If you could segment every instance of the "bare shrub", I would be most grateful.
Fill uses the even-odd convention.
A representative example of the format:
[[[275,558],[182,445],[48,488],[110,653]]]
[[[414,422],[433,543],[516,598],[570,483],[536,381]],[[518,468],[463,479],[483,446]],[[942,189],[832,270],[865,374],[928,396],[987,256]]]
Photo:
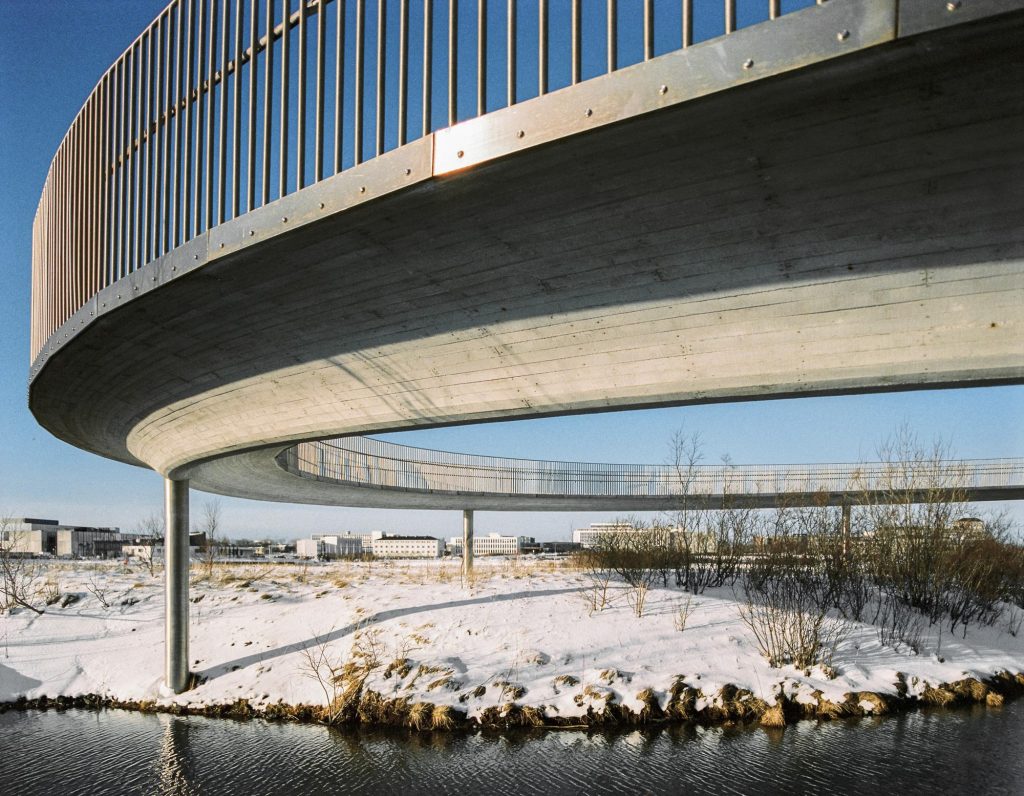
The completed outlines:
[[[829,610],[835,601],[834,587],[811,540],[796,531],[810,520],[783,506],[776,513],[768,534],[762,538],[761,549],[750,564],[743,582],[743,599],[739,605],[740,616],[753,634],[761,652],[773,667],[791,664],[801,668],[830,663],[836,647],[848,630],[845,620],[829,617]]]
[[[1,609],[8,610],[15,606],[26,608],[41,615],[45,611],[35,605],[41,593],[42,575],[39,564],[18,548],[24,546],[25,536],[23,532],[15,530],[12,517],[0,517],[0,598],[2,602]]]
[[[685,631],[688,620],[696,608],[692,601],[692,596],[687,596],[685,600],[680,602],[676,607],[673,613],[673,623],[675,630],[681,633]]]

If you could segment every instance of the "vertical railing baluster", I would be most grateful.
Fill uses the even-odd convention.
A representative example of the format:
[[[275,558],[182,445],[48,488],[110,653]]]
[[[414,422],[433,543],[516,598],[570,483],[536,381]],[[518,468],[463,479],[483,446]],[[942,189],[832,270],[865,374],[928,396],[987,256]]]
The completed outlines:
[[[290,110],[289,105],[290,69],[290,12],[291,0],[282,0],[281,71],[280,102],[279,114],[280,123],[278,193],[280,199],[288,193],[287,186],[289,123]]]
[[[218,142],[216,188],[216,208],[215,219],[211,225],[222,224],[226,219],[226,210],[227,204],[226,187],[228,114],[228,104],[229,30],[230,23],[229,8],[232,0],[221,0],[222,6],[220,38],[220,60],[221,66],[219,84],[218,125],[217,124]]]
[[[539,0],[538,5],[538,93],[541,97],[547,93],[548,81],[548,17],[547,0]]]
[[[364,0],[356,0],[356,20],[354,56],[354,93],[353,97],[354,117],[354,140],[353,144],[354,166],[362,162],[363,146],[363,67],[365,28],[365,15]]]
[[[345,31],[345,0],[335,0],[336,12],[335,59],[334,126],[334,136],[333,173],[339,173],[343,170],[344,120],[344,89],[345,61],[344,57]]]
[[[152,101],[155,121],[153,130],[152,159],[153,166],[152,185],[152,236],[150,244],[152,257],[156,258],[162,254],[161,241],[162,233],[163,187],[165,180],[162,157],[162,149],[165,137],[165,129],[163,124],[164,102],[164,71],[166,26],[164,22],[165,18],[169,21],[169,12],[160,17],[157,28],[154,82],[152,88],[154,96]]]
[[[232,102],[232,163],[231,218],[237,218],[240,212],[241,192],[240,184],[242,155],[241,147],[242,77],[244,37],[243,20],[245,4],[244,0],[235,0],[234,75]],[[254,47],[251,52],[250,69],[251,75],[256,53]]]
[[[781,0],[769,0],[769,18],[774,19],[778,18],[781,14]]]
[[[182,196],[182,211],[180,241],[183,244],[191,239],[192,207],[192,194],[193,132],[192,117],[193,95],[193,63],[195,59],[195,8],[196,0],[189,0],[185,70],[184,100],[184,138],[182,172],[183,177]]]
[[[214,94],[216,77],[218,29],[217,0],[210,0],[207,24],[208,28],[206,60],[207,66],[204,141],[204,197],[203,230],[207,230],[214,225],[215,154],[214,125]],[[221,5],[225,5],[229,0],[219,0]]]
[[[175,128],[174,145],[171,155],[171,168],[172,190],[170,248],[178,246],[178,237],[181,226],[181,197],[179,177],[179,168],[182,157],[182,114],[181,99],[183,92],[183,61],[185,49],[185,29],[183,7],[183,0],[178,0],[175,43],[175,70],[174,87],[172,92]]]
[[[682,26],[681,39],[683,48],[687,48],[693,44],[693,0],[682,0],[681,18]]]
[[[580,4],[580,0],[572,0],[571,11],[571,82],[573,86],[577,84],[581,81],[582,17]]]
[[[195,113],[196,117],[195,134],[195,158],[194,163],[192,207],[193,212],[192,225],[192,237],[198,237],[202,230],[202,224],[204,204],[203,199],[203,165],[206,154],[204,150],[204,137],[206,117],[203,94],[207,54],[206,43],[207,39],[206,6],[211,0],[198,0],[199,10],[195,36],[197,48],[194,86],[195,90]]]
[[[151,199],[153,191],[153,139],[154,135],[153,112],[155,104],[153,100],[153,62],[154,34],[160,29],[151,25],[150,32],[146,40],[145,62],[145,156],[143,160],[142,177],[144,188],[142,192],[142,236],[140,265],[147,263],[153,255],[153,203]],[[143,145],[140,135],[139,146]]]
[[[734,32],[736,29],[736,0],[724,0],[725,32],[727,34]]]
[[[487,0],[478,0],[477,39],[477,115],[481,116],[486,113],[487,81]]]
[[[409,47],[408,34],[408,0],[400,0],[399,9],[398,90],[397,129],[397,143],[399,147],[405,144],[407,140],[408,73],[408,51]]]
[[[609,74],[617,69],[617,0],[607,0],[607,66]]]
[[[516,0],[508,0],[507,5],[506,27],[507,51],[506,79],[507,87],[507,106],[516,105],[517,89],[516,81],[517,65],[517,35],[517,23],[516,19],[517,13],[517,7]]]
[[[317,53],[315,87],[314,165],[314,181],[319,183],[323,178],[324,126],[325,92],[324,82],[325,76],[325,43],[327,10],[325,0],[318,0],[317,11],[316,46]],[[340,4],[342,0],[334,0]]]
[[[458,82],[458,0],[449,0],[448,41],[448,127],[453,126],[457,120]]]
[[[296,131],[296,190],[301,190],[305,184],[306,116],[306,92],[307,74],[306,70],[307,52],[306,40],[307,36],[307,9],[306,0],[299,0],[298,46],[297,61],[297,84],[296,88],[297,98]]]
[[[422,111],[423,115],[422,128],[422,134],[425,136],[432,132],[432,49],[433,27],[433,11],[432,0],[423,0],[424,15],[423,24],[423,60]]]
[[[380,156],[384,150],[385,126],[385,88],[386,66],[386,0],[378,0],[376,61],[375,130],[375,156]]]
[[[654,35],[653,31],[654,23],[654,15],[653,0],[643,0],[643,42],[644,60],[647,61],[653,57],[654,41]]]
[[[122,278],[134,270],[139,207],[137,185],[137,173],[136,134],[140,127],[138,94],[140,81],[137,75],[140,68],[141,57],[139,52],[140,40],[136,40],[130,51],[131,64],[129,74],[127,131],[127,187],[126,216],[127,220],[126,239],[125,267],[121,275]]]
[[[265,50],[266,58],[264,68],[265,85],[264,90],[263,136],[261,195],[261,205],[265,205],[269,202],[271,179],[271,157],[273,86],[273,76],[274,68],[273,57],[275,5],[274,0],[266,0],[266,10],[265,19],[267,44]]]

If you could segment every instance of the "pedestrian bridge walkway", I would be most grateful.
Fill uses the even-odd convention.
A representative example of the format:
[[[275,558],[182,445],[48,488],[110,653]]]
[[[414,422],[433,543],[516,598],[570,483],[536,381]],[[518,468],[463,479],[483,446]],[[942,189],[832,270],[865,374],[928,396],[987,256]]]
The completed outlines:
[[[843,464],[723,465],[688,466],[547,461],[484,456],[416,448],[361,436],[298,444],[277,456],[277,465],[303,481],[295,485],[296,493],[307,489],[318,494],[316,502],[329,502],[333,490],[338,502],[387,507],[449,508],[501,510],[661,510],[679,508],[683,495],[703,506],[741,505],[768,508],[778,505],[852,504],[924,500],[938,496],[969,501],[1024,499],[1024,458]]]

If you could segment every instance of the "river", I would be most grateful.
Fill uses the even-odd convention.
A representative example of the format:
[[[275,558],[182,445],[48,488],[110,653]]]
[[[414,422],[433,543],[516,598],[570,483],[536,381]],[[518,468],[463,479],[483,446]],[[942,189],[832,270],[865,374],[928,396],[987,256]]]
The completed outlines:
[[[680,726],[660,730],[586,733],[576,731],[458,734],[326,729],[316,726],[150,715],[119,711],[12,711],[0,715],[0,792],[12,796],[98,794],[304,794],[477,794],[848,793],[1018,794],[1024,792],[1024,701],[998,709],[935,710],[827,723],[803,722],[784,730]]]

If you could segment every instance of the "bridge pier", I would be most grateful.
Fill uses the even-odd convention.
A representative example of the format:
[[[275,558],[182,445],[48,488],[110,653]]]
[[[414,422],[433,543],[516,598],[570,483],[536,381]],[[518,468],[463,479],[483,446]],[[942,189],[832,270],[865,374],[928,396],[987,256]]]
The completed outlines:
[[[463,510],[463,557],[462,572],[463,578],[468,578],[471,574],[473,570],[473,540],[474,536],[473,521],[473,510]]]
[[[189,481],[166,478],[165,484],[165,685],[175,693],[180,693],[187,689],[189,676],[188,661],[189,517]]]

